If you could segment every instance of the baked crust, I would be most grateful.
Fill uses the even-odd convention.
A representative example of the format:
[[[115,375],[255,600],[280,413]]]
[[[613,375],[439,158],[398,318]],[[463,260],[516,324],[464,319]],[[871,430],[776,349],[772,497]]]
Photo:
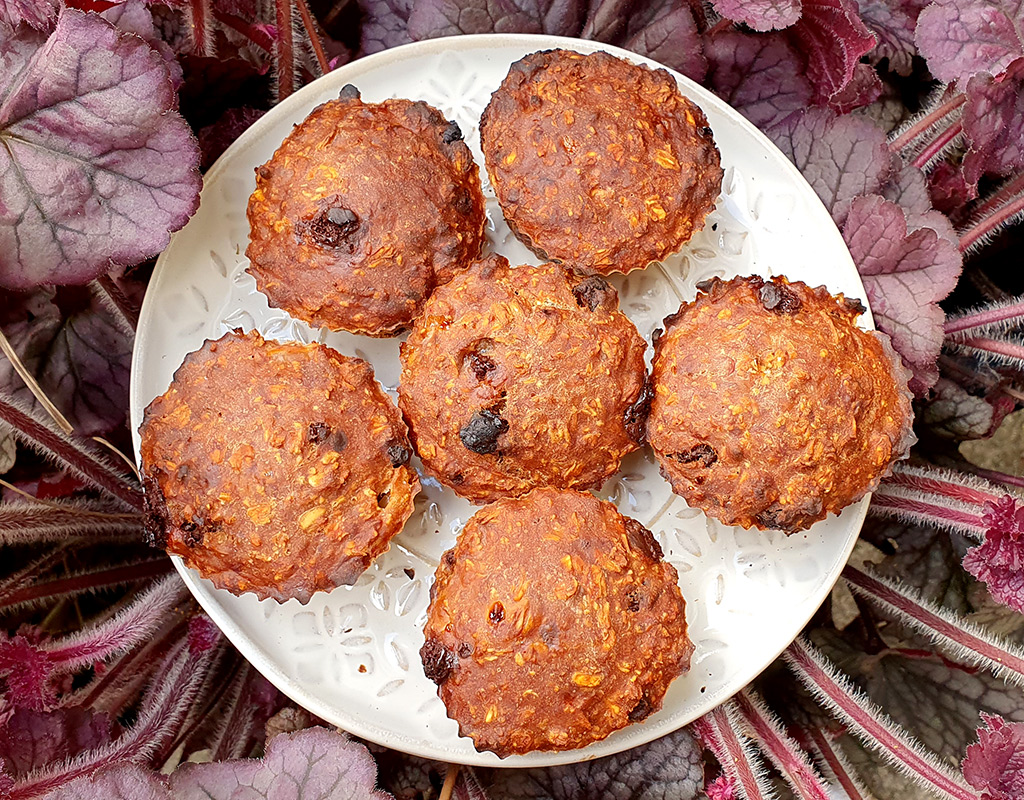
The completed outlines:
[[[905,370],[883,334],[858,329],[854,321],[865,310],[859,302],[783,278],[744,277],[725,281],[715,278],[701,286],[696,299],[665,320],[665,333],[656,340],[652,376],[654,396],[646,433],[664,474],[687,503],[730,525],[798,531],[864,497],[913,444],[911,399]]]
[[[480,130],[486,168],[505,217],[514,233],[537,255],[579,271],[628,272],[671,255],[701,229],[721,190],[720,157],[703,111],[681,94],[674,78],[664,70],[652,70],[599,51],[586,55],[564,50],[550,50],[530,54],[514,64],[482,114]]]
[[[363,103],[354,87],[346,85],[338,99],[319,106],[293,130],[266,164],[256,169],[256,188],[248,203],[250,272],[271,304],[312,325],[376,336],[392,336],[407,327],[433,289],[480,255],[486,218],[478,169],[457,125],[423,102],[393,99],[377,104]]]
[[[485,502],[545,485],[567,488],[594,488],[617,470],[621,458],[638,447],[646,414],[645,342],[618,308],[616,291],[597,275],[582,279],[553,264],[511,268],[505,258],[494,256],[476,263],[434,293],[401,349],[402,370],[398,401],[426,471],[473,502]]]
[[[305,604],[313,592],[350,584],[385,550],[411,514],[420,482],[407,463],[412,452],[399,412],[374,379],[370,365],[359,359],[345,357],[324,345],[266,342],[257,334],[234,331],[188,355],[166,392],[147,407],[141,430],[140,454],[146,492],[148,537],[222,588],[282,602],[293,597]]]
[[[635,520],[622,516],[613,505],[586,493],[543,488],[517,499],[505,499],[481,509],[467,522],[454,548],[443,555],[433,585],[421,656],[426,674],[439,685],[439,694],[463,735],[472,737],[478,750],[490,750],[501,756],[540,750],[564,750],[583,747],[658,710],[670,682],[688,669],[693,647],[686,633],[685,608],[675,569],[663,561],[661,549],[650,532]]]

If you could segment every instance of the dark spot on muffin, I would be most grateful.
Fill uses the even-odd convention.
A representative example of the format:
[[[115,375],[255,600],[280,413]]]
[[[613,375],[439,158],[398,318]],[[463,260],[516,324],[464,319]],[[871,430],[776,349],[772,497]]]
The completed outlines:
[[[865,313],[867,309],[859,299],[844,297],[843,300],[848,310],[858,315]]]
[[[444,553],[442,557],[442,560],[445,566],[451,568],[455,563],[455,556],[453,551],[449,550]]]
[[[389,503],[390,499],[390,491],[386,491],[377,494],[376,498],[378,507],[382,509],[387,507]]]
[[[307,432],[307,440],[313,444],[319,444],[325,441],[330,435],[332,431],[331,426],[323,422],[315,422],[309,424]]]
[[[393,467],[397,468],[403,465],[407,464],[412,454],[411,449],[404,443],[398,440],[393,440],[387,443],[386,449],[387,455]]]
[[[610,286],[602,277],[594,275],[585,279],[574,287],[572,291],[578,305],[582,308],[587,308],[591,311],[595,311],[598,307],[602,305],[609,294]]]
[[[504,618],[504,608],[501,602],[495,602],[491,607],[488,614],[488,618],[491,624],[498,625]]]
[[[703,126],[697,130],[701,136],[709,139],[713,137],[713,132],[709,126]]]
[[[430,680],[439,685],[447,679],[452,671],[457,665],[457,658],[455,654],[435,640],[429,638],[420,649],[420,655],[426,677]]]
[[[800,298],[784,285],[773,282],[767,282],[759,289],[759,298],[765,309],[780,315],[793,314],[800,310],[802,304]]]
[[[273,172],[269,166],[265,165],[262,165],[256,169],[257,176],[265,181],[269,180],[272,176]]]
[[[474,649],[472,644],[467,642],[462,642],[459,646],[457,651],[460,658],[467,658],[472,654]]]
[[[183,543],[188,547],[193,548],[202,544],[204,535],[203,526],[204,522],[202,518],[193,517],[192,520],[183,522],[180,527]]]
[[[340,430],[336,430],[328,441],[328,447],[336,452],[342,452],[346,449],[348,442],[347,437],[344,432]]]
[[[167,542],[167,528],[168,512],[164,496],[156,479],[148,474],[143,474],[143,481],[144,495],[143,499],[145,516],[144,521],[144,540],[151,546],[159,548],[166,548]]]
[[[700,292],[709,292],[714,285],[720,280],[716,277],[712,277],[701,281],[695,284],[695,288]]]
[[[657,561],[663,557],[663,551],[651,531],[638,521],[625,516],[624,521],[627,541],[632,548],[650,560]]]
[[[539,638],[550,648],[557,647],[560,639],[560,632],[557,624],[551,621],[548,621],[541,624],[538,630]]]
[[[714,448],[707,444],[698,444],[688,450],[667,456],[681,463],[695,463],[699,466],[706,468],[710,467],[717,462],[718,458],[717,452]]]
[[[646,379],[637,398],[624,412],[624,424],[627,435],[637,443],[644,443],[646,424],[654,394],[653,388]]]
[[[483,381],[487,374],[495,369],[497,365],[490,357],[479,353],[474,353],[469,356],[469,362],[470,368],[478,381]]]
[[[446,144],[450,144],[463,139],[463,134],[458,124],[454,121],[449,121],[447,126],[441,135],[441,141]]]
[[[765,528],[781,530],[787,532],[794,529],[789,521],[785,510],[777,504],[776,504],[755,515],[754,520],[761,526]]]
[[[465,480],[463,473],[455,473],[449,477],[449,482],[453,485],[459,486],[463,484]]]
[[[310,237],[318,244],[323,247],[338,248],[347,247],[350,252],[354,246],[352,240],[359,227],[359,218],[352,210],[339,206],[331,206],[317,213],[307,225]]]
[[[645,693],[629,713],[627,718],[633,723],[642,721],[652,714],[654,710],[652,703]]]
[[[415,575],[415,570],[412,568],[404,568],[403,571],[410,580],[414,579]]]
[[[493,454],[497,449],[497,439],[508,430],[510,424],[492,409],[481,409],[473,414],[470,420],[460,429],[459,434],[462,444],[468,449],[479,454]]]
[[[360,93],[357,87],[351,84],[345,84],[340,91],[338,97],[342,100],[360,100]]]
[[[186,481],[190,474],[190,468],[185,464],[180,464],[175,472],[175,477],[180,481]]]
[[[641,601],[642,595],[639,588],[633,588],[626,595],[628,610],[632,612],[639,612],[641,605]]]
[[[456,211],[462,215],[467,216],[471,214],[473,210],[473,200],[471,192],[465,187],[461,186],[456,188],[453,198],[453,206]]]

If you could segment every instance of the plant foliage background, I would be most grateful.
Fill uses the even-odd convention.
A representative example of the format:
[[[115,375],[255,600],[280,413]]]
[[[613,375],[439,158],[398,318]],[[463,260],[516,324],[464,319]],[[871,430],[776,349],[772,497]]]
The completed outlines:
[[[855,798],[1024,799],[1024,518],[1020,478],[976,468],[959,454],[960,442],[988,437],[1024,399],[1024,234],[1024,3],[1012,0],[409,0],[125,0],[0,0],[0,344],[8,357],[0,360],[0,798],[419,798],[450,792],[461,798]],[[692,726],[637,750],[576,766],[534,770],[456,771],[350,740],[291,705],[247,664],[195,605],[163,554],[144,545],[140,487],[119,452],[128,454],[127,387],[134,327],[153,258],[196,209],[202,170],[271,105],[318,75],[365,54],[418,39],[490,31],[546,33],[597,39],[655,58],[709,87],[762,128],[797,165],[830,210],[858,265],[876,318],[913,374],[919,442],[911,461],[883,483],[844,579],[798,641],[751,687]]]

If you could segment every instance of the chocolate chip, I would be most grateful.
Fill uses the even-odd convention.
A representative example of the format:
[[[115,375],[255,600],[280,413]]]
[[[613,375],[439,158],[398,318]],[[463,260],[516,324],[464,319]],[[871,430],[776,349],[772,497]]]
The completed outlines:
[[[720,280],[716,277],[712,277],[701,281],[695,284],[695,288],[700,292],[709,292],[712,287]]]
[[[393,467],[397,468],[408,463],[412,453],[410,448],[402,442],[397,440],[393,440],[387,443],[387,455]]]
[[[456,211],[464,216],[470,215],[473,210],[473,200],[471,192],[465,187],[456,187],[453,198],[453,206]]]
[[[710,127],[706,126],[702,126],[698,131],[701,136],[705,138],[712,138],[713,132]]]
[[[574,287],[572,291],[577,303],[581,307],[594,311],[602,305],[608,295],[610,288],[609,283],[599,276],[590,276]]]
[[[455,485],[462,485],[465,480],[463,473],[455,473],[449,477],[450,484]]]
[[[339,248],[346,245],[351,251],[353,245],[351,240],[359,227],[359,218],[352,210],[339,206],[332,206],[318,213],[308,224],[308,230],[314,241],[324,247]]]
[[[463,134],[458,124],[454,121],[449,121],[447,126],[441,135],[441,141],[446,144],[450,144],[463,139]]]
[[[800,310],[802,304],[800,298],[784,285],[772,281],[764,284],[759,290],[759,298],[765,309],[780,315],[793,314]]]
[[[473,650],[473,644],[466,642],[464,642],[459,645],[458,650],[458,654],[460,658],[467,658],[472,654]]]
[[[458,663],[456,655],[438,642],[428,638],[420,650],[420,655],[426,677],[430,680],[439,685],[445,681]]]
[[[382,509],[387,507],[389,503],[390,499],[390,491],[386,491],[377,494],[376,498],[378,507]]]
[[[847,308],[852,312],[858,315],[865,313],[867,309],[863,303],[858,299],[844,297],[844,302]]]
[[[313,444],[319,444],[326,440],[330,435],[332,430],[329,424],[321,422],[315,422],[309,424],[307,432],[307,440]]]
[[[455,556],[453,551],[449,550],[444,553],[442,557],[442,561],[446,567],[453,567],[455,563]]]
[[[404,568],[403,571],[410,580],[415,579],[415,570],[412,568]]]
[[[185,545],[190,548],[198,547],[203,543],[204,535],[204,519],[193,517],[193,519],[182,523],[180,527],[182,534],[182,540]]]
[[[628,714],[629,722],[639,722],[645,719],[653,713],[654,709],[650,700],[645,693],[639,701]]]
[[[498,625],[504,618],[504,608],[501,602],[495,602],[491,607],[489,611],[488,618],[491,624]]]
[[[698,444],[686,451],[680,452],[667,456],[681,463],[692,463],[696,462],[698,466],[709,468],[718,461],[718,455],[715,449],[709,445],[705,444]]]
[[[627,602],[627,607],[629,611],[634,612],[640,611],[642,594],[638,588],[633,588],[626,594]]]
[[[624,411],[624,425],[627,433],[636,443],[644,443],[646,424],[654,394],[653,388],[645,378],[645,382],[636,400]]]
[[[483,409],[474,413],[470,420],[460,429],[459,434],[462,443],[467,449],[480,454],[490,454],[496,452],[498,438],[508,430],[510,424],[492,409]]]
[[[479,353],[474,353],[469,356],[469,362],[470,368],[478,381],[482,381],[490,371],[496,369],[497,364],[489,357]]]
[[[351,84],[345,84],[340,91],[338,97],[342,100],[360,100],[360,93],[357,87]]]
[[[265,181],[269,180],[273,174],[271,168],[266,165],[262,165],[256,169],[257,176]]]
[[[777,504],[756,514],[754,518],[759,525],[765,528],[786,531],[790,530],[791,526],[786,519],[786,514],[783,508]]]

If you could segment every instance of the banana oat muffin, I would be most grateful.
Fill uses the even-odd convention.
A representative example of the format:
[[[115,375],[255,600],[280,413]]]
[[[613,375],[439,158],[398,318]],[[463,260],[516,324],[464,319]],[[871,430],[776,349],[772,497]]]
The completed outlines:
[[[517,499],[505,499],[481,509],[467,522],[454,547],[443,555],[433,584],[421,656],[427,677],[439,684],[438,692],[463,735],[472,737],[478,750],[491,750],[501,757],[538,750],[565,750],[583,747],[658,710],[669,684],[688,669],[693,647],[687,635],[684,604],[675,569],[663,561],[660,546],[645,527],[589,493],[544,488]]]
[[[256,170],[256,188],[248,203],[250,272],[270,303],[315,326],[387,337],[404,329],[433,290],[480,254],[485,220],[484,201],[477,168],[456,124],[425,103],[393,98],[378,104],[363,103],[354,86],[344,87],[338,99],[319,106],[291,132],[268,162]]]
[[[681,94],[674,78],[664,70],[651,70],[600,51],[586,55],[564,50],[534,52],[514,64],[484,111],[480,128],[486,167],[504,215],[514,233],[539,256],[580,271],[629,272],[676,252],[702,227],[720,192],[722,179],[719,154],[703,111]]]
[[[402,370],[398,402],[409,425],[413,442],[427,472],[473,502],[484,502],[547,485],[563,488],[594,488],[617,470],[621,458],[639,446],[648,399],[644,358],[646,345],[630,321],[618,309],[616,291],[598,276],[578,277],[553,264],[512,268],[503,257],[494,256],[476,263],[439,289],[428,301],[401,350]]]
[[[799,531],[865,496],[913,444],[911,399],[905,370],[884,334],[857,329],[854,321],[865,310],[859,302],[783,278],[746,277],[723,281],[716,278],[700,286],[696,299],[665,320],[665,333],[656,339],[652,378],[654,394],[646,435],[672,488],[690,504],[729,525]]]
[[[178,555],[221,589],[283,601],[293,597],[306,603],[313,592],[350,584],[384,551],[409,518],[420,483],[407,463],[412,453],[405,427],[393,402],[381,391],[367,362],[343,356],[326,346],[264,341],[258,334],[235,331],[187,356],[167,391],[148,406],[141,429],[140,453],[148,514],[147,533],[152,542]]]

